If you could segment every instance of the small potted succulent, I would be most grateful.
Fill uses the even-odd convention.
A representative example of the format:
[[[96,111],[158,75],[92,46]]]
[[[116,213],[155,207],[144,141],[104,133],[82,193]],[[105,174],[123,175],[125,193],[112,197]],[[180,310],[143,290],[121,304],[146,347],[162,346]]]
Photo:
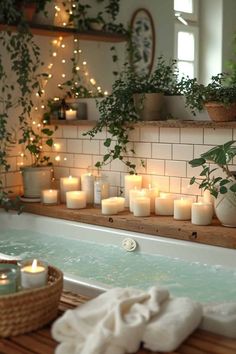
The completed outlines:
[[[199,84],[196,78],[190,79],[186,82],[186,85],[184,93],[186,98],[186,104],[196,115],[196,111],[202,111],[205,106],[209,116],[212,120],[217,122],[222,121],[231,121],[236,120],[236,84],[230,81],[230,75],[225,73],[221,73],[217,75],[212,77],[211,82],[207,85]]]
[[[214,205],[215,203],[215,211],[218,218],[223,225],[231,227],[236,227],[236,172],[231,170],[230,167],[233,159],[236,155],[236,147],[235,145],[236,141],[229,141],[222,145],[217,146],[204,153],[198,158],[193,159],[188,163],[193,167],[200,167],[202,170],[198,178],[192,177],[190,184],[198,183],[200,189],[209,190],[210,194],[215,198]]]

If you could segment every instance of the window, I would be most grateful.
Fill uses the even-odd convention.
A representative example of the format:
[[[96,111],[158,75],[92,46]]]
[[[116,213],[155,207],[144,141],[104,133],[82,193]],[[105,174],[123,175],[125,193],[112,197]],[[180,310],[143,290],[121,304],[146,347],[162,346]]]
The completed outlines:
[[[193,11],[195,11],[197,7],[197,0],[174,0],[174,7],[176,20],[175,29],[175,57],[177,60],[177,64],[180,72],[180,76],[188,76],[191,78],[198,76],[198,22],[192,20],[193,18],[197,19],[197,13]]]

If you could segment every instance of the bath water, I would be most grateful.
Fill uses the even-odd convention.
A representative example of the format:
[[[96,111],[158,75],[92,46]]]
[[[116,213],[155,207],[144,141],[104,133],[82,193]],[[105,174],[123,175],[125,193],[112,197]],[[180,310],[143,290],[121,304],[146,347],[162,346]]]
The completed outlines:
[[[215,265],[209,265],[196,262],[191,262],[175,258],[171,258],[166,256],[141,253],[137,251],[131,253],[126,251],[121,247],[110,244],[101,244],[93,242],[87,242],[66,237],[51,236],[26,230],[15,230],[11,229],[0,232],[0,252],[6,254],[13,256],[21,256],[23,259],[28,258],[35,258],[42,259],[59,268],[67,275],[73,275],[82,277],[91,280],[95,280],[107,285],[124,287],[129,286],[142,288],[146,289],[154,285],[162,285],[167,287],[174,296],[188,296],[196,300],[203,302],[232,301],[236,301],[236,270]]]

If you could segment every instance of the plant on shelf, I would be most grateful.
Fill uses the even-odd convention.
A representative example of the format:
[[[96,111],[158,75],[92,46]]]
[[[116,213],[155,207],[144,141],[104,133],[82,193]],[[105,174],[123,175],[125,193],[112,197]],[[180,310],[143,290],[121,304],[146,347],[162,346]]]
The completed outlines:
[[[100,160],[94,165],[99,168],[117,159],[124,163],[132,174],[136,173],[136,165],[130,160],[130,156],[134,156],[135,152],[129,140],[129,132],[134,129],[133,125],[142,119],[135,108],[134,94],[141,93],[151,93],[155,92],[164,94],[166,92],[176,92],[179,85],[175,75],[176,70],[175,66],[176,62],[166,63],[162,55],[158,60],[156,68],[150,76],[145,76],[139,77],[134,71],[132,66],[125,64],[123,71],[113,85],[111,94],[102,100],[98,105],[100,114],[100,118],[96,126],[85,134],[93,138],[105,128],[110,136],[104,142],[104,146],[108,149],[101,162]]]
[[[18,7],[14,0],[8,0],[6,1],[0,1],[1,13],[6,26],[5,30],[0,32],[0,42],[1,46],[0,61],[0,101],[1,105],[0,114],[0,172],[3,174],[9,170],[8,158],[9,152],[13,144],[17,144],[16,134],[16,130],[19,129],[23,136],[20,140],[24,139],[30,130],[30,119],[33,103],[31,99],[33,92],[41,93],[40,80],[43,76],[38,71],[42,64],[40,58],[40,50],[34,41],[26,20],[23,14],[23,6],[30,1],[22,1]],[[4,186],[0,181],[0,201],[8,207],[10,203],[7,192],[4,188]],[[47,1],[37,1],[37,9],[42,11]],[[17,111],[17,116],[12,124],[16,127],[13,131],[9,124],[10,118],[14,117]],[[16,24],[16,32],[8,31],[8,24]]]
[[[230,169],[233,159],[236,155],[236,147],[235,145],[236,141],[229,141],[222,145],[217,146],[204,153],[198,158],[193,159],[188,163],[193,167],[203,168],[198,178],[192,176],[190,184],[198,183],[200,189],[207,190],[215,197],[215,205],[216,215],[223,224],[227,225],[236,226],[235,216],[236,214],[236,172]]]

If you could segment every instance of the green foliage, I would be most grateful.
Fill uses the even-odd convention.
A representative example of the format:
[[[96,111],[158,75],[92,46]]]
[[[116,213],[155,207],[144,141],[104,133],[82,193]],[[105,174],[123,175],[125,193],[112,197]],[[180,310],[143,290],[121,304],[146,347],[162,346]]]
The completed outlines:
[[[100,119],[95,127],[85,134],[93,138],[104,129],[107,129],[109,137],[104,141],[104,145],[107,149],[107,153],[103,156],[103,160],[96,163],[95,166],[100,168],[108,164],[117,159],[123,162],[128,168],[131,174],[136,173],[136,165],[130,161],[130,157],[135,156],[135,152],[129,142],[129,132],[134,129],[133,125],[138,122],[140,118],[135,109],[133,95],[137,93],[159,92],[166,93],[180,93],[182,85],[178,83],[178,73],[175,59],[167,64],[161,55],[158,59],[156,68],[150,76],[138,76],[134,71],[132,66],[125,64],[123,71],[113,85],[112,90],[112,94],[107,97],[98,104],[100,115]]]
[[[234,145],[236,141],[230,141],[222,145],[217,146],[202,154],[200,158],[195,158],[188,163],[193,167],[202,167],[202,171],[200,174],[201,179],[194,177],[191,178],[190,185],[197,183],[201,189],[205,190],[209,190],[212,195],[217,199],[218,193],[223,194],[227,193],[229,188],[232,192],[236,192],[236,185],[235,175],[229,168],[230,163],[236,155],[236,146]],[[216,176],[217,169],[222,170],[226,177]],[[212,163],[217,165],[219,168],[214,168],[210,167]],[[235,182],[228,187],[227,185],[231,182]]]
[[[206,86],[198,83],[196,78],[192,79],[187,79],[185,83],[184,93],[186,98],[186,105],[192,110],[193,114],[196,114],[196,110],[199,111],[203,110],[205,103],[210,102],[215,102],[222,103],[228,105],[236,102],[236,82],[230,84],[230,77],[229,73],[220,73],[219,75],[213,76],[210,83]]]

